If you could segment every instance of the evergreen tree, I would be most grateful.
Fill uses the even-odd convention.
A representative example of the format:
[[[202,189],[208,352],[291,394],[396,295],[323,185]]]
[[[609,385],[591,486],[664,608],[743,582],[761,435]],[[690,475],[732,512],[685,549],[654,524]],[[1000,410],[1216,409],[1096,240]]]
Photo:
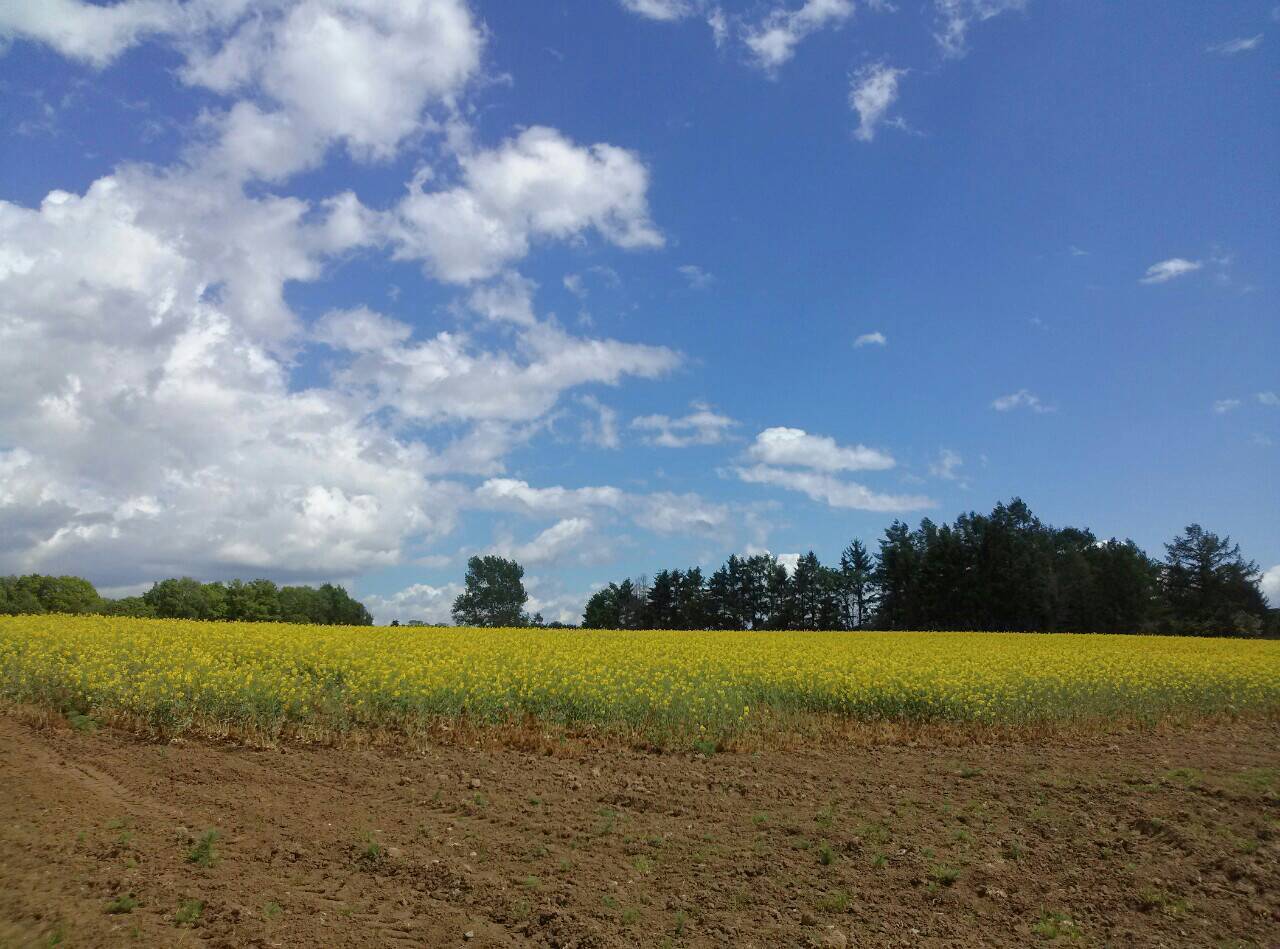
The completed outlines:
[[[1266,612],[1266,603],[1258,585],[1260,574],[1257,564],[1243,559],[1238,545],[1232,545],[1229,537],[1221,538],[1194,523],[1166,546],[1166,557],[1161,576],[1162,588],[1169,612],[1165,621],[1167,632],[1199,635],[1258,634]]]
[[[874,574],[874,560],[860,540],[856,539],[841,553],[838,584],[840,605],[841,627],[848,629],[861,628],[868,622],[875,599]]]
[[[676,629],[679,623],[678,602],[678,587],[680,576],[680,571],[670,571],[664,569],[655,574],[652,584],[648,591],[645,614],[645,627],[657,629]]]
[[[919,554],[908,526],[903,521],[895,520],[886,530],[880,542],[875,573],[875,583],[879,593],[878,625],[886,629],[909,629],[913,616],[913,600],[919,580]]]
[[[701,568],[692,566],[679,577],[678,585],[677,628],[684,629],[702,629],[707,627],[710,621],[708,615],[706,585]]]

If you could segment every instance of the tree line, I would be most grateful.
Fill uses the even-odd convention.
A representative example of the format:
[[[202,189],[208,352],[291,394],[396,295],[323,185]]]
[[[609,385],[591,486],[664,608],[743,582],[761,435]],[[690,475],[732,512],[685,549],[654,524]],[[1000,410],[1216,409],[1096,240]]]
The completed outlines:
[[[652,577],[613,583],[595,593],[585,606],[584,628],[782,630],[907,629],[1181,634],[1186,635],[1280,635],[1280,610],[1270,609],[1259,587],[1260,569],[1242,557],[1238,546],[1194,523],[1166,546],[1164,560],[1152,559],[1131,541],[1100,541],[1089,529],[1047,526],[1018,498],[983,515],[971,512],[946,525],[924,519],[916,530],[897,520],[886,529],[874,554],[858,539],[847,545],[836,565],[825,566],[812,551],[800,557],[791,571],[772,555],[734,556],[707,577],[699,567],[661,570]]]
[[[283,622],[328,625],[372,625],[372,616],[362,603],[352,598],[343,587],[327,583],[320,586],[280,586],[267,579],[204,583],[189,577],[167,579],[155,583],[145,594],[117,599],[103,598],[89,581],[79,577],[32,575],[0,577],[0,614],[74,613],[137,617],[257,622]]]

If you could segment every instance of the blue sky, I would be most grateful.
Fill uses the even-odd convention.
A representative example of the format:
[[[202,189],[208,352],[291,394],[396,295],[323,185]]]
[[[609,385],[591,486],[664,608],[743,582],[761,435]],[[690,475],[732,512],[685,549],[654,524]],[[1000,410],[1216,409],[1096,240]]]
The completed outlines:
[[[541,4],[418,0],[125,0],[109,6],[65,0],[45,5],[0,4],[0,373],[0,569],[76,572],[121,593],[170,573],[345,581],[381,618],[443,617],[471,552],[500,551],[525,561],[536,608],[567,620],[600,582],[676,565],[720,563],[731,551],[816,552],[829,561],[854,536],[872,544],[891,519],[948,518],[1019,494],[1046,520],[1133,539],[1152,552],[1190,520],[1234,537],[1280,596],[1280,312],[1277,305],[1280,8],[1273,4],[1074,4],[1036,0],[705,2],[698,0],[567,0]]]

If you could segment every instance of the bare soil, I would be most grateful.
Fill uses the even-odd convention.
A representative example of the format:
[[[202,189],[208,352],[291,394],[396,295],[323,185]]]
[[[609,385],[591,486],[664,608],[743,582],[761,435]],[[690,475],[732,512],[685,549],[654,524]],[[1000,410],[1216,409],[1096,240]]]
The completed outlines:
[[[1255,721],[1075,738],[1057,737],[958,746],[947,742],[824,743],[715,754],[655,753],[575,740],[532,752],[496,743],[321,747],[289,743],[269,750],[191,740],[160,743],[104,728],[83,732],[0,714],[0,946],[667,946],[1280,945],[1280,725]]]

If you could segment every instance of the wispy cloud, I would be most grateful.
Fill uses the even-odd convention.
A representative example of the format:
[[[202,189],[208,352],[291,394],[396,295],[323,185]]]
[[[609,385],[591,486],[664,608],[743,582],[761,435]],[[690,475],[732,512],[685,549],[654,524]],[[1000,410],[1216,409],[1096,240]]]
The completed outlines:
[[[1233,398],[1216,400],[1213,404],[1213,410],[1215,414],[1226,414],[1240,407],[1241,400]]]
[[[887,345],[887,338],[880,330],[863,334],[856,338],[853,344],[855,348],[862,348],[868,346],[880,346],[882,347]]]
[[[996,398],[990,405],[995,411],[1006,412],[1024,408],[1036,413],[1044,414],[1055,411],[1056,407],[1045,404],[1040,397],[1025,389],[1021,389],[1016,392]]]
[[[934,5],[938,24],[934,37],[944,56],[955,58],[965,55],[968,48],[967,39],[969,30],[972,24],[985,21],[1007,11],[1020,10],[1026,8],[1026,0],[935,0]]]
[[[691,414],[675,418],[660,414],[637,417],[631,423],[631,427],[649,433],[645,439],[646,443],[659,447],[678,448],[716,444],[724,441],[737,422],[733,419],[717,413],[707,403],[695,402]]]
[[[793,10],[778,7],[769,12],[758,25],[747,30],[744,41],[755,57],[758,64],[766,70],[775,70],[793,57],[797,45],[809,35],[828,26],[838,26],[853,16],[854,6],[852,0],[805,0],[802,6]]]
[[[854,134],[861,141],[868,142],[873,141],[877,127],[885,120],[889,110],[898,97],[899,81],[909,70],[894,68],[882,62],[863,67],[852,77],[848,105],[859,115],[859,125]]]
[[[1151,265],[1139,282],[1145,284],[1160,284],[1199,270],[1204,265],[1199,261],[1193,261],[1182,258],[1171,258]]]
[[[1244,52],[1251,51],[1259,47],[1263,40],[1263,34],[1259,33],[1251,37],[1232,39],[1208,46],[1205,50],[1210,53],[1225,55],[1234,55]]]
[[[698,266],[691,264],[678,266],[677,271],[685,278],[692,289],[699,290],[708,288],[714,283],[715,279],[714,275]]]
[[[876,492],[860,484],[815,471],[779,468],[764,464],[732,469],[738,478],[747,483],[764,484],[802,493],[814,500],[832,507],[884,512],[902,512],[932,507],[935,503],[931,498],[920,495],[893,495]]]
[[[943,448],[940,452],[937,460],[929,465],[929,470],[932,475],[941,479],[955,481],[959,480],[958,470],[963,464],[963,458],[959,453],[951,449]]]
[[[1280,395],[1273,391],[1264,391],[1256,393],[1256,398],[1259,403],[1265,406],[1274,407],[1280,406]]]
[[[617,412],[593,396],[584,394],[578,401],[596,414],[594,418],[589,417],[583,421],[582,430],[583,442],[607,449],[616,449],[620,447]]]
[[[684,18],[694,12],[694,5],[687,0],[621,0],[622,6],[631,12],[650,19],[662,21],[672,21]]]

